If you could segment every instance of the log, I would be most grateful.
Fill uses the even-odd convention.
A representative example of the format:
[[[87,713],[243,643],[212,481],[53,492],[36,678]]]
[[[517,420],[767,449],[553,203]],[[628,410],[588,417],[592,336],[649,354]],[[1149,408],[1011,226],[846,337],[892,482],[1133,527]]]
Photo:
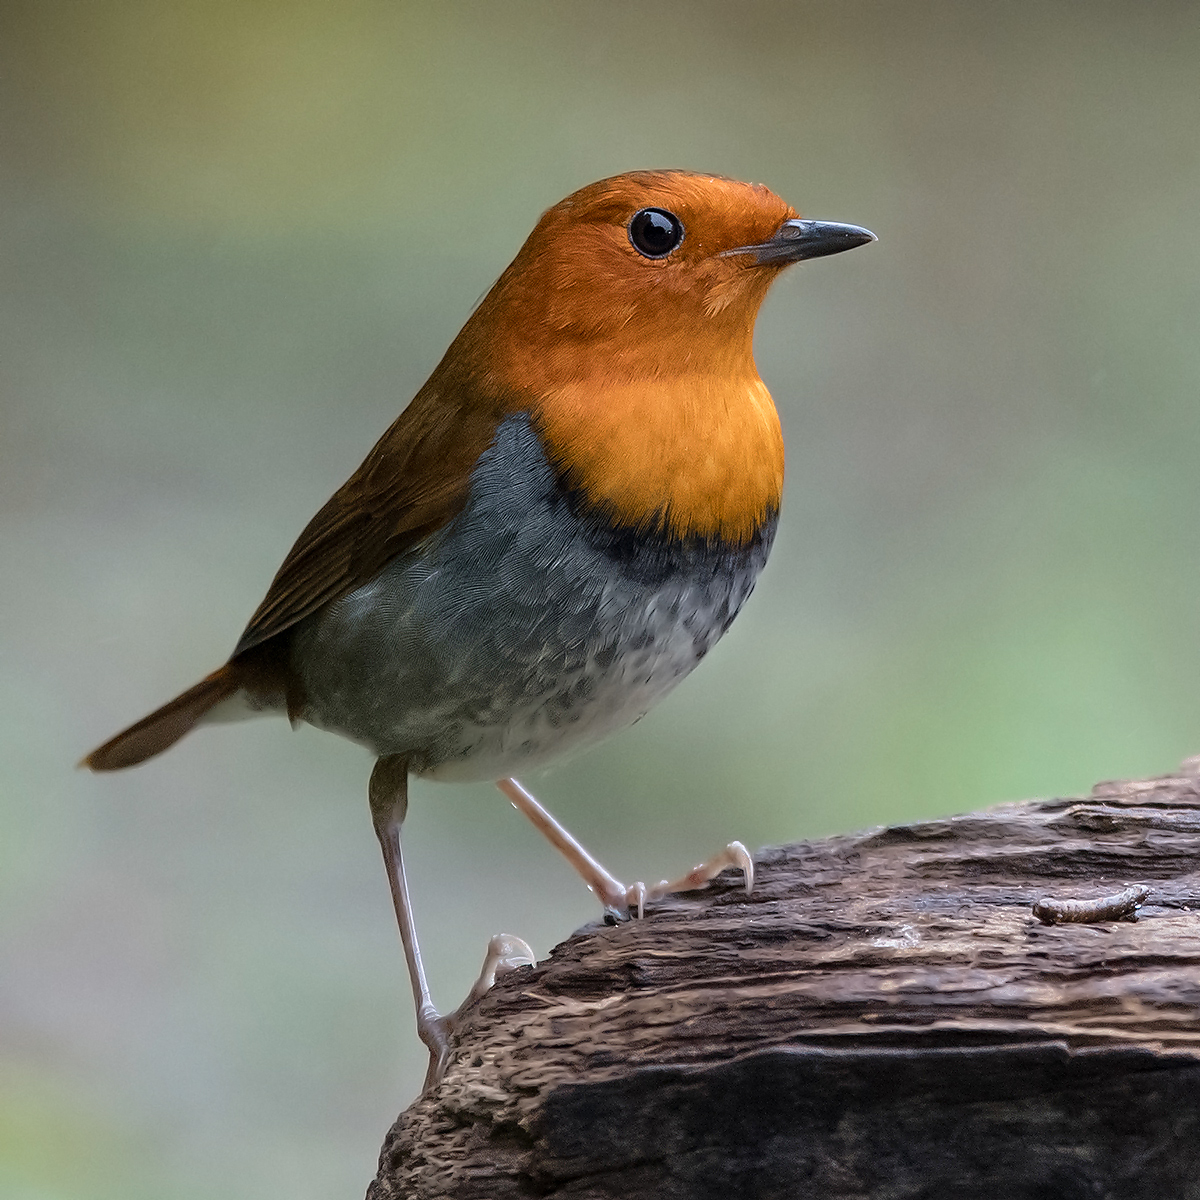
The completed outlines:
[[[656,902],[642,921],[585,926],[538,964],[509,974],[465,1014],[455,1054],[440,1085],[407,1108],[387,1137],[368,1200],[564,1198],[915,1198],[1200,1200],[1200,796],[1200,760],[1188,760],[1176,776],[1098,784],[1089,797],[1007,804],[981,812],[762,850],[756,857],[758,881],[748,898],[730,871],[704,891]],[[1054,904],[1113,896],[1134,884],[1149,889],[1140,909],[1121,918],[1101,907],[1083,921],[1056,922]]]

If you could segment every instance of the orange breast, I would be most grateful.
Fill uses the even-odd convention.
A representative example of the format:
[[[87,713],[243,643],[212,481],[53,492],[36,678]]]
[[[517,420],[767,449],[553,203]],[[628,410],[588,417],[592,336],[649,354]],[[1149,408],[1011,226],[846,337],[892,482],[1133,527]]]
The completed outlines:
[[[780,504],[785,453],[778,417],[771,396],[756,373],[733,378],[683,372],[665,379],[612,382],[600,387],[582,382],[548,392],[534,414],[549,456],[566,475],[568,483],[620,524],[643,528],[660,525],[678,536],[699,535],[744,544]]]

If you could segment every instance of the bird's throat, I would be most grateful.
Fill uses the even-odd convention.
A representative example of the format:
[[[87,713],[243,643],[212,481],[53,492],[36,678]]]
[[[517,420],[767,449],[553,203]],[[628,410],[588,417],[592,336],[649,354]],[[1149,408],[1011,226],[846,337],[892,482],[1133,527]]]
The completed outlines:
[[[735,544],[748,544],[779,509],[783,481],[784,451],[778,416],[768,390],[756,374],[734,380],[683,374],[666,379],[591,386],[579,383],[543,396],[533,416],[547,453],[572,491],[616,523],[629,528],[658,529],[677,537],[717,538]]]

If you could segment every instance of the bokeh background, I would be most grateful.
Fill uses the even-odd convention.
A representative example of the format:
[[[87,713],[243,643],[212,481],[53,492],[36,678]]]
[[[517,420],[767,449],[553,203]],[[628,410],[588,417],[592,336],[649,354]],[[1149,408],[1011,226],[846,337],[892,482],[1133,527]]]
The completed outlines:
[[[351,744],[277,720],[203,731],[139,771],[97,779],[72,768],[82,752],[222,662],[294,537],[411,396],[544,208],[587,181],[634,167],[680,165],[767,182],[809,215],[869,225],[880,244],[792,271],[773,291],[758,326],[758,364],[779,402],[790,454],[786,501],[774,558],[746,612],[701,670],[635,729],[531,783],[620,875],[651,878],[686,867],[735,835],[754,845],[1088,788],[1097,778],[1164,771],[1200,747],[1200,8],[1190,3],[533,3],[384,0],[3,0],[0,25],[0,1195],[13,1200],[301,1200],[362,1195],[386,1127],[417,1090],[424,1064],[364,792],[370,759]],[[522,933],[541,954],[596,913],[589,895],[529,826],[488,786],[416,785],[408,828],[417,910],[438,999],[458,1003],[493,931]]]

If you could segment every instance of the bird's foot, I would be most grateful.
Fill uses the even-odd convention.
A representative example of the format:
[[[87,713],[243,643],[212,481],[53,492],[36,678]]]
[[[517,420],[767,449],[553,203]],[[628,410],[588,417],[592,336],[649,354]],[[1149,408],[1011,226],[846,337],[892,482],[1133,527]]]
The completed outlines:
[[[599,897],[603,906],[603,916],[606,924],[613,925],[629,920],[632,911],[639,920],[643,917],[649,890],[644,882],[637,882],[628,886],[621,884],[614,879],[612,888],[602,893],[595,887],[591,888]]]
[[[602,905],[606,924],[615,924],[629,919],[632,910],[639,919],[643,916],[647,900],[658,898],[672,892],[694,890],[711,880],[727,867],[732,866],[742,870],[747,894],[752,890],[754,878],[753,858],[741,842],[731,842],[723,850],[676,881],[663,880],[652,888],[641,882],[626,886],[605,869],[568,830],[557,821],[518,780],[511,778],[496,780],[498,787],[516,808],[524,814],[570,862]]]
[[[726,868],[733,867],[742,872],[746,895],[751,894],[755,876],[753,859],[744,844],[734,840],[718,853],[675,881],[662,881],[648,892],[647,899],[656,899],[670,893],[695,890],[714,879]]]
[[[417,1034],[429,1051],[429,1062],[422,1090],[423,1094],[428,1092],[440,1082],[448,1062],[453,1040],[451,1024],[448,1018],[441,1016],[430,1002],[417,1008]]]
[[[509,934],[497,934],[490,939],[480,974],[460,1006],[446,1018],[454,1026],[470,1005],[485,994],[500,977],[522,966],[535,965],[537,960],[532,948],[522,938]]]
[[[613,924],[628,919],[633,910],[639,919],[643,917],[646,902],[672,893],[696,890],[712,880],[729,866],[741,870],[747,895],[752,892],[755,877],[753,858],[741,842],[733,841],[717,854],[674,881],[663,880],[650,888],[642,881],[626,887],[613,880],[614,885],[608,894],[601,895],[606,923]]]
[[[523,939],[510,934],[498,934],[491,937],[479,976],[458,1008],[444,1016],[438,1014],[431,1004],[422,1006],[417,1015],[417,1029],[419,1037],[429,1050],[430,1060],[423,1088],[424,1093],[436,1086],[444,1075],[458,1026],[466,1010],[492,987],[498,978],[522,966],[536,964],[536,957],[532,949]]]

